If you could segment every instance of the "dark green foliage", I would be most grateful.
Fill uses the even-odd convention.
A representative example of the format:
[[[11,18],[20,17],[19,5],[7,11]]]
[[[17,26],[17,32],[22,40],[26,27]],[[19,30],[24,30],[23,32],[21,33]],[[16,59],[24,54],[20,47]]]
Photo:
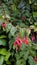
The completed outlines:
[[[0,0],[0,65],[37,65],[37,0]],[[20,44],[20,42],[18,39],[18,42],[16,38],[20,35],[20,38],[19,39],[23,39],[21,41],[25,38],[27,37],[29,39],[25,41],[27,42],[22,42],[21,47],[22,45],[21,49],[19,45],[18,48],[15,46],[14,45],[14,41],[15,43],[19,42]],[[29,45],[28,43],[29,41]]]

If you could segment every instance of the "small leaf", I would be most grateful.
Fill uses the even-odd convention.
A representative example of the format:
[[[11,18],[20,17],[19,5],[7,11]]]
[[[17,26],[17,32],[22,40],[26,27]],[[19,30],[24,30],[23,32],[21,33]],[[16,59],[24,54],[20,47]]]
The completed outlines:
[[[0,56],[0,65],[3,65],[4,57],[2,56]]]
[[[32,2],[32,0],[29,0],[29,4],[33,3]]]
[[[37,17],[37,12],[33,12],[33,17]]]
[[[15,42],[14,38],[10,40],[9,43],[9,48],[10,50],[13,46],[14,40]]]
[[[1,35],[0,38],[0,39],[5,38],[7,37],[5,35]]]
[[[11,23],[7,23],[6,30],[7,34],[9,32],[12,27],[12,24]]]
[[[19,33],[21,38],[25,37],[24,36],[24,29],[21,29],[21,27]]]
[[[31,55],[35,57],[36,56],[36,52],[31,50],[31,52],[30,50]]]
[[[29,51],[23,53],[26,53],[24,55],[24,59],[27,60],[28,59]]]
[[[6,46],[7,42],[6,44],[6,40],[2,39],[0,39],[0,45]]]
[[[10,54],[10,52],[8,52],[5,48],[1,48],[3,49],[0,49],[0,54],[6,56],[8,54]]]
[[[11,36],[14,36],[17,29],[13,26],[12,27],[10,31]]]
[[[9,61],[8,60],[11,54],[9,53],[11,52],[7,52],[5,57],[5,61]]]
[[[6,62],[7,65],[11,65],[11,63],[9,60],[7,61]]]
[[[4,55],[5,59],[6,62],[9,58],[11,54],[11,53],[7,51],[7,50],[3,48],[4,49],[0,49],[0,54],[3,55]]]
[[[35,61],[33,60],[32,56],[29,56],[29,64],[32,65],[36,65]]]
[[[25,3],[21,1],[18,6],[19,9],[24,7],[24,5]]]
[[[15,13],[17,10],[15,3],[14,5],[13,3],[12,7],[12,11]],[[16,12],[16,14],[17,14],[17,13]]]
[[[0,15],[0,19],[3,19],[2,15]]]

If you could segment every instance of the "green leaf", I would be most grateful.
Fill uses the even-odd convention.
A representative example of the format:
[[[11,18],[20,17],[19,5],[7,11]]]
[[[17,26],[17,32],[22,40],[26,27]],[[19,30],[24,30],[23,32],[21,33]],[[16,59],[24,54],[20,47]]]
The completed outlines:
[[[3,19],[2,15],[0,15],[0,19]]]
[[[2,48],[4,49],[0,49],[0,54],[2,55],[6,55],[7,52],[6,49]]]
[[[18,6],[19,10],[21,7],[21,10],[24,6],[26,4],[22,1],[21,0]]]
[[[16,65],[26,65],[26,61],[23,61],[23,59],[19,59],[21,60],[17,60]]]
[[[15,42],[14,38],[10,40],[9,43],[9,48],[10,50],[13,46],[14,40]]]
[[[23,53],[26,53],[24,55],[24,59],[27,60],[28,59],[29,51]]]
[[[20,28],[20,29],[19,33],[21,38],[25,37],[24,36],[24,31],[25,33],[24,29]]]
[[[11,23],[7,23],[6,30],[7,34],[9,32],[12,27],[12,24]]]
[[[37,30],[37,26],[34,28],[35,33]],[[37,23],[35,24],[37,25]]]
[[[31,50],[31,52],[30,50],[31,55],[35,57],[36,56],[36,52]]]
[[[37,50],[37,44],[36,44],[31,47],[36,50]]]
[[[35,61],[33,60],[32,56],[29,56],[29,64],[32,65],[36,65]]]
[[[6,46],[7,42],[6,44],[6,40],[2,39],[0,39],[0,45]]]
[[[33,3],[32,2],[32,0],[29,0],[29,4]]]
[[[3,65],[4,57],[2,56],[0,56],[0,65]]]
[[[7,53],[9,53],[5,48],[1,48],[3,49],[0,49],[0,54],[3,55],[7,55]]]
[[[27,49],[25,44],[22,44],[22,51],[26,51]]]
[[[7,37],[5,35],[1,35],[0,38],[0,39],[5,38]]]
[[[3,55],[4,55],[5,59],[6,62],[9,58],[11,54],[11,53],[7,51],[7,50],[3,48],[4,49],[0,49],[0,54]]]
[[[37,11],[33,12],[33,17],[37,17],[37,12],[35,12]]]
[[[6,62],[7,65],[11,65],[11,63],[9,60],[7,61]]]
[[[0,27],[2,25],[3,21],[3,19],[0,19]]]
[[[12,6],[12,10],[13,12],[17,11],[16,6],[14,3]]]
[[[11,54],[10,52],[7,52],[5,57],[5,61],[9,61],[8,60]]]
[[[10,31],[10,35],[13,36],[14,36],[17,29],[13,26],[12,27]]]
[[[2,4],[2,8],[4,8],[5,13],[4,14],[9,16],[9,11],[7,6],[3,3]]]
[[[36,25],[34,26],[37,26],[37,22],[33,23]]]

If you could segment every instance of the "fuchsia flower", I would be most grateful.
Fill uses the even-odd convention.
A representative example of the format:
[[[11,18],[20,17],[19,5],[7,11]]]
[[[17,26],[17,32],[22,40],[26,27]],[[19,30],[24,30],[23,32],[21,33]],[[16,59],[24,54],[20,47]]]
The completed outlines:
[[[19,34],[16,38],[16,39],[20,39],[20,35]]]
[[[16,53],[18,51],[18,47],[22,48],[21,47],[22,40],[21,39],[17,37],[17,38],[14,43],[15,49],[16,47]]]
[[[29,41],[27,37],[21,39],[19,34],[16,38],[15,42],[14,43],[15,49],[16,47],[16,53],[18,51],[18,47],[22,48],[22,43],[27,44],[28,46],[29,42]]]
[[[28,38],[25,38],[25,44],[29,44]]]
[[[4,28],[6,28],[6,23],[4,21],[2,24],[3,29]]]
[[[19,35],[16,37],[15,43],[14,41],[14,46],[19,46],[20,48],[22,41]]]
[[[14,46],[17,47],[17,46],[21,47],[21,43],[28,44],[29,44],[28,38],[27,37],[22,39],[21,40],[20,36],[17,36],[16,41],[15,39]]]
[[[36,63],[37,61],[37,56],[35,59]]]
[[[27,38],[23,38],[22,41],[24,44],[29,44],[28,38],[26,37]]]
[[[37,57],[35,58],[32,59],[37,62]]]
[[[35,41],[35,36],[32,36],[31,40],[32,38],[32,41]]]

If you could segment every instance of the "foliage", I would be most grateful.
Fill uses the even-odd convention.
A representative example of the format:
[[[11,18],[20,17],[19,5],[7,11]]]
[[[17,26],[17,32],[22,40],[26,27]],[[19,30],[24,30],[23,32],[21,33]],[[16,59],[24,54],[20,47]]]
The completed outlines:
[[[0,0],[0,65],[37,65],[37,0]]]

